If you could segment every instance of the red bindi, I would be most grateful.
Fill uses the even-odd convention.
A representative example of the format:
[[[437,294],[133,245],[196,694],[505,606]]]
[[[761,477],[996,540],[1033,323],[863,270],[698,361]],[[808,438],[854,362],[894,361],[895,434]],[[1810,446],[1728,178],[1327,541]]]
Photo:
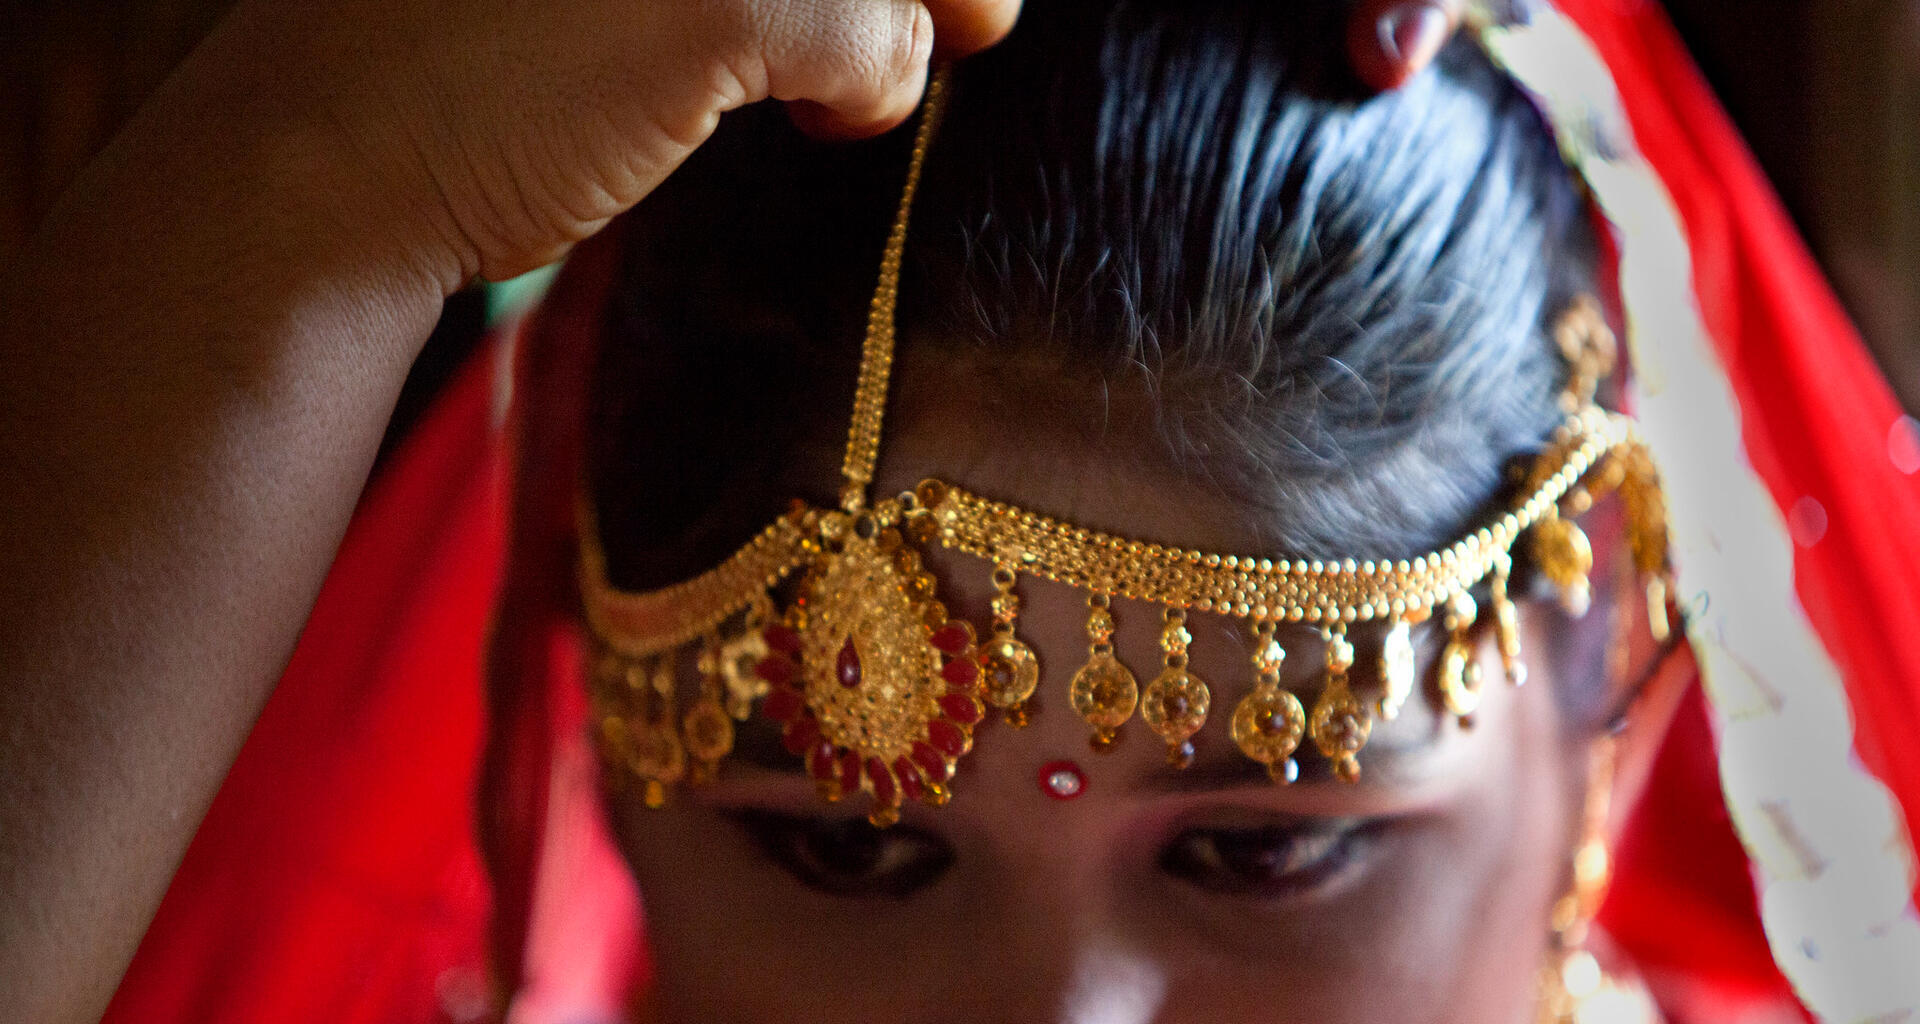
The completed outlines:
[[[1064,801],[1075,799],[1087,789],[1088,780],[1082,769],[1072,761],[1062,760],[1048,763],[1039,770],[1038,781],[1042,791],[1054,799]]]

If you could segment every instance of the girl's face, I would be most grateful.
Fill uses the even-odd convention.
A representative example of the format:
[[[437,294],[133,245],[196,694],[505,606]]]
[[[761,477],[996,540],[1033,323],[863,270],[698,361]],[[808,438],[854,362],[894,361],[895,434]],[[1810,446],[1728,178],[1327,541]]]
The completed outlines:
[[[650,1013],[675,1024],[859,1024],[1349,1022],[1500,1024],[1531,1020],[1536,974],[1545,959],[1551,903],[1566,889],[1584,780],[1585,744],[1566,738],[1544,658],[1532,658],[1533,683],[1511,690],[1483,644],[1488,698],[1470,731],[1418,698],[1393,723],[1377,723],[1358,785],[1334,781],[1324,760],[1303,751],[1299,783],[1280,787],[1232,746],[1225,720],[1253,680],[1245,628],[1208,615],[1191,617],[1193,670],[1213,687],[1213,712],[1191,769],[1168,768],[1161,742],[1135,720],[1114,752],[1095,755],[1064,691],[1086,654],[1084,593],[1024,579],[1020,634],[1041,656],[1042,684],[1031,726],[984,725],[942,808],[908,806],[900,825],[879,832],[864,824],[864,798],[829,807],[758,718],[711,786],[680,790],[667,810],[647,811],[629,786],[608,798],[621,843],[643,890],[657,978]],[[925,402],[892,422],[880,494],[934,474],[1105,530],[1222,551],[1257,550],[1218,502],[1065,438],[1037,419]],[[982,623],[991,589],[983,562],[929,552],[949,606]],[[1143,681],[1157,671],[1157,607],[1115,602],[1121,656]],[[1311,632],[1283,632],[1286,684],[1311,707],[1323,649]],[[1065,759],[1081,767],[1088,784],[1071,800],[1053,798],[1039,783],[1042,767]],[[1441,640],[1432,626],[1420,643],[1422,680],[1430,680]],[[1529,626],[1529,650],[1544,649],[1538,627]],[[1356,678],[1368,678],[1367,642]]]

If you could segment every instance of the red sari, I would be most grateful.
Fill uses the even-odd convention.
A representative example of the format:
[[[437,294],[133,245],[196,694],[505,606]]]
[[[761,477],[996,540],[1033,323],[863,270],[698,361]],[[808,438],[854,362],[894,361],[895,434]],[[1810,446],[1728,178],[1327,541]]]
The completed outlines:
[[[359,1024],[485,1019],[511,1005],[516,1022],[615,1016],[645,975],[638,899],[598,816],[577,677],[570,508],[586,362],[610,274],[612,245],[603,238],[581,248],[540,313],[518,331],[512,415],[494,415],[497,350],[474,361],[369,490],[286,676],[206,819],[107,1016],[113,1023],[312,1021]],[[1641,148],[1672,194],[1692,243],[1697,301],[1744,415],[1746,453],[1783,511],[1812,499],[1828,518],[1823,534],[1794,553],[1798,593],[1848,685],[1861,758],[1899,797],[1910,825],[1920,825],[1920,747],[1898,740],[1920,734],[1920,647],[1886,643],[1920,621],[1920,485],[1897,468],[1888,445],[1905,437],[1901,412],[1783,211],[1657,6],[1640,0],[1562,0],[1610,65]],[[1795,1007],[1759,927],[1746,861],[1722,806],[1707,716],[1693,699],[1669,736],[1655,786],[1625,840],[1605,924],[1650,979],[1674,1021],[1725,1021],[1762,1008]]]

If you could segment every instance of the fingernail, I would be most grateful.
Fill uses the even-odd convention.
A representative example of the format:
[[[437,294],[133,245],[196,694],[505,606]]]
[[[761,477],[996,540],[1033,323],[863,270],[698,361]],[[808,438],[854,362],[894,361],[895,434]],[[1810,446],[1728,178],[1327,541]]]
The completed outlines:
[[[1409,73],[1417,71],[1431,61],[1445,43],[1450,32],[1449,20],[1444,12],[1432,3],[1419,2],[1398,5],[1382,16],[1378,29],[1381,46],[1390,59],[1405,66]]]

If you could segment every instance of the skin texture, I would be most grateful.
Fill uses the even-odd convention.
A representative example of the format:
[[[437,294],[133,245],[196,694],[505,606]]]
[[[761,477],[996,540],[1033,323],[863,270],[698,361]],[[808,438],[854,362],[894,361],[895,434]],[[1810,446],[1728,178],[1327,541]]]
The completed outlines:
[[[793,1020],[1119,1024],[1190,1022],[1524,1022],[1532,1019],[1535,972],[1547,950],[1549,906],[1566,889],[1587,789],[1593,736],[1571,734],[1551,676],[1539,658],[1526,688],[1493,683],[1475,728],[1465,731],[1422,698],[1374,733],[1357,787],[1333,781],[1319,758],[1303,755],[1301,783],[1279,788],[1231,748],[1225,720],[1250,680],[1242,631],[1218,616],[1192,615],[1194,671],[1213,686],[1214,714],[1198,738],[1200,762],[1183,774],[1165,767],[1161,743],[1136,719],[1115,753],[1094,755],[1063,691],[1085,654],[1085,594],[1026,580],[1020,631],[1043,663],[1038,710],[1030,727],[983,726],[943,809],[913,806],[881,846],[877,870],[829,870],[850,862],[808,839],[808,822],[858,820],[865,798],[828,808],[782,756],[736,755],[713,786],[686,792],[664,811],[646,811],[633,787],[614,787],[608,803],[646,903],[658,988],[637,1019],[677,1024]],[[932,473],[1094,527],[1219,551],[1253,550],[1239,510],[1125,456],[1138,440],[1076,424],[991,414],[992,400],[949,382],[896,406],[877,493],[893,493]],[[1616,814],[1638,793],[1680,684],[1678,676],[1658,679],[1643,692],[1617,745]],[[1287,867],[1264,891],[1249,891],[1246,873],[1169,870],[1169,849],[1212,851],[1262,827],[1288,832],[1267,844]],[[977,623],[987,620],[987,566],[940,551],[929,556],[949,606]],[[1120,656],[1144,682],[1156,670],[1158,607],[1116,601]],[[1289,657],[1282,681],[1311,706],[1321,648],[1310,632],[1282,630]],[[1085,768],[1090,785],[1071,803],[1045,796],[1035,778],[1041,766],[1064,757]],[[890,889],[887,880],[948,853],[952,863],[907,894]],[[1422,679],[1430,679],[1440,639],[1419,632]],[[1528,648],[1543,650],[1548,616],[1525,615]],[[1483,670],[1500,679],[1490,643],[1482,643]],[[765,814],[789,818],[755,830],[749,821]],[[774,978],[771,984],[741,984],[742,971]],[[1372,671],[1364,641],[1356,679]]]
[[[501,278],[550,261],[646,194],[707,136],[722,111],[767,97],[794,102],[796,117],[821,134],[869,134],[901,121],[919,97],[931,53],[963,54],[1000,38],[1017,14],[1018,0],[693,0],[640,4],[619,0],[531,5],[499,0],[355,0],[294,4],[247,0],[234,11],[65,193],[1,276],[7,370],[0,383],[0,723],[0,1004],[21,1019],[58,1023],[98,1019],[196,826],[287,659],[361,488],[394,397],[445,296],[476,275]]]

